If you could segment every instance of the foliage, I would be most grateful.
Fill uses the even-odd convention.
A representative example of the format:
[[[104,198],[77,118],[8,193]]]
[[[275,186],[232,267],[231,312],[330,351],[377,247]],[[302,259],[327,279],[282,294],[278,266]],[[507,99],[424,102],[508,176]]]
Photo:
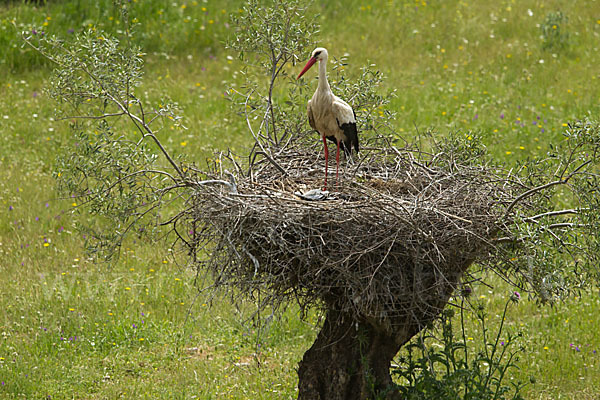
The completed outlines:
[[[558,51],[569,47],[570,35],[566,27],[569,19],[560,11],[548,13],[540,27],[542,33],[541,35],[543,44],[542,45],[543,49]]]
[[[395,90],[384,90],[385,75],[372,62],[360,67],[360,74],[354,74],[351,79],[345,74],[348,63],[348,57],[344,56],[339,58],[334,57],[330,67],[331,71],[329,78],[330,85],[334,93],[351,104],[357,116],[357,126],[362,136],[376,134],[384,135],[389,134],[394,134],[393,123],[397,114],[388,107],[395,96]]]
[[[262,135],[261,131],[264,129],[265,138],[276,143],[285,140],[289,137],[288,126],[280,126],[284,120],[289,126],[294,122],[297,128],[300,123],[293,115],[297,115],[297,102],[288,102],[292,110],[275,103],[273,96],[276,83],[279,79],[289,78],[289,63],[295,64],[299,55],[312,43],[312,37],[318,30],[315,22],[305,16],[308,8],[304,1],[299,0],[289,1],[276,0],[267,6],[256,0],[252,0],[245,5],[240,13],[232,15],[232,22],[236,29],[235,37],[229,40],[228,47],[236,51],[245,66],[241,72],[247,78],[242,87],[243,93],[231,88],[230,93],[242,98],[238,105],[242,112],[247,114],[249,110],[264,113],[264,117],[260,119],[261,125],[258,130],[250,128],[254,135]],[[253,74],[260,71],[259,79]]]
[[[240,88],[231,87],[229,91],[236,112],[243,116],[255,138],[261,138],[268,143],[284,143],[293,136],[306,133],[306,97],[311,88],[305,80],[296,81],[297,70],[290,70],[289,66],[304,62],[307,54],[316,46],[314,37],[320,32],[316,19],[309,18],[311,10],[306,1],[285,2],[278,0],[268,7],[251,2],[243,8],[243,12],[232,17],[232,22],[236,28],[236,36],[228,41],[228,47],[234,50],[244,63],[241,72],[245,79]],[[394,113],[386,108],[393,96],[393,91],[382,95],[380,91],[385,76],[372,63],[361,68],[360,74],[349,80],[344,72],[348,61],[346,56],[337,57],[333,54],[331,66],[330,84],[335,93],[347,100],[355,108],[360,132],[390,133]],[[258,124],[258,128],[250,126],[255,120]],[[272,139],[272,132],[276,132]]]
[[[437,338],[432,330],[421,335],[408,345],[399,360],[400,365],[392,371],[406,384],[400,386],[402,394],[409,400],[427,400],[431,399],[460,400],[476,399],[481,400],[523,400],[521,392],[525,385],[521,382],[507,384],[506,380],[511,370],[518,368],[519,354],[524,351],[523,347],[517,347],[521,341],[521,333],[516,335],[508,334],[507,339],[502,340],[505,317],[509,304],[521,297],[516,291],[506,303],[502,314],[498,316],[501,322],[495,337],[489,337],[489,328],[485,325],[488,318],[483,305],[479,305],[474,311],[481,334],[475,336],[482,341],[479,345],[470,337],[466,338],[470,332],[465,329],[464,299],[461,305],[460,321],[460,332],[455,332],[454,322],[454,309],[446,309],[440,317],[441,337]]]
[[[266,71],[273,82],[280,74],[287,75],[284,68],[288,62],[296,62],[299,56],[312,42],[313,35],[319,32],[315,21],[306,16],[310,10],[306,1],[295,0],[287,2],[275,0],[267,4],[262,4],[256,0],[251,0],[242,7],[239,14],[232,14],[232,22],[236,29],[235,37],[229,39],[228,46],[236,51],[241,59],[252,65],[256,64]]]
[[[597,267],[600,255],[599,251],[600,203],[597,193],[600,182],[596,167],[599,161],[600,129],[597,122],[583,120],[569,125],[565,131],[563,141],[549,152],[546,158],[533,160],[521,166],[522,181],[530,187],[515,200],[524,200],[533,196],[539,210],[531,214],[516,211],[511,240],[516,244],[513,255],[506,260],[506,270],[517,272],[523,281],[523,287],[531,287],[541,301],[551,301],[592,285],[600,280],[600,273]],[[507,214],[514,209],[508,206]],[[501,242],[507,238],[498,238]]]
[[[71,196],[81,209],[93,210],[93,214],[101,220],[87,225],[81,225],[79,229],[86,233],[90,251],[99,252],[109,259],[118,254],[123,239],[133,228],[137,237],[143,236],[156,227],[165,192],[159,189],[165,186],[166,177],[156,170],[157,155],[150,152],[144,143],[137,143],[123,136],[116,135],[106,121],[101,120],[92,133],[84,127],[58,158],[58,166],[56,174],[59,192]],[[108,222],[113,228],[109,230],[100,228]]]
[[[70,119],[75,136],[65,147],[58,161],[59,169],[56,174],[63,195],[74,198],[91,213],[100,216],[112,226],[108,229],[100,229],[104,224],[91,223],[81,228],[88,233],[90,249],[94,251],[105,250],[104,256],[109,259],[118,252],[125,235],[131,231],[141,234],[161,224],[157,217],[163,213],[164,197],[186,185],[186,173],[180,165],[182,158],[173,158],[160,141],[157,132],[166,125],[174,129],[183,129],[176,103],[165,102],[157,105],[144,104],[136,92],[142,77],[143,53],[129,40],[132,31],[128,30],[123,41],[104,33],[91,30],[76,35],[67,43],[51,35],[34,35],[24,31],[24,40],[56,65],[46,92],[61,105],[56,116],[62,120]],[[127,129],[115,123],[119,117],[126,117],[135,130],[134,134],[116,133]],[[123,21],[128,19],[126,6],[121,5]]]

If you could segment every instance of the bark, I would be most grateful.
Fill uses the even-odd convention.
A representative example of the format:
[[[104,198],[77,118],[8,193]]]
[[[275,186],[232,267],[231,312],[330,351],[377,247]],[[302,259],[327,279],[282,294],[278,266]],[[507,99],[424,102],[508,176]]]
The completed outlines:
[[[390,319],[391,324],[385,324],[381,321],[357,318],[349,313],[336,311],[335,302],[331,300],[323,326],[311,348],[305,353],[299,365],[298,400],[358,400],[373,399],[400,400],[401,396],[390,375],[391,362],[401,347],[437,317],[447,304],[452,293],[464,271],[465,267],[460,270],[447,274],[441,282],[432,274],[420,280],[420,286],[413,294],[405,297],[410,303],[405,309],[412,309],[411,316],[398,316]],[[469,266],[469,260],[462,265]],[[420,292],[420,296],[413,295]]]
[[[393,336],[366,321],[357,322],[347,314],[329,310],[323,326],[311,348],[305,353],[298,370],[299,382],[299,400],[344,400],[380,398],[394,400],[401,398],[391,378],[390,373],[391,361],[400,349],[419,329],[414,327],[398,332]]]

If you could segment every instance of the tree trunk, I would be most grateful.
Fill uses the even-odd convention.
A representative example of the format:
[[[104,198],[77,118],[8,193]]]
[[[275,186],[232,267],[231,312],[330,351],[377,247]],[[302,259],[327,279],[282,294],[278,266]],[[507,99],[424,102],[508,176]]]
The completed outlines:
[[[409,328],[404,332],[398,332],[397,336],[392,336],[366,321],[356,321],[348,314],[329,310],[323,326],[311,348],[305,353],[298,369],[299,383],[299,400],[356,400],[370,399],[375,397],[393,400],[401,398],[392,380],[390,374],[391,361],[401,347],[419,330],[415,327]]]

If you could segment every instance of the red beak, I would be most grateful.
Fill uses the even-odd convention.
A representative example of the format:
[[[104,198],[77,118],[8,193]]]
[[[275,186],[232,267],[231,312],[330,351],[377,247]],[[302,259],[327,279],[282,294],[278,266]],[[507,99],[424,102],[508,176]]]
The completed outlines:
[[[309,60],[303,69],[300,73],[297,78],[298,79],[308,70],[316,63],[317,59],[315,58],[310,58]]]

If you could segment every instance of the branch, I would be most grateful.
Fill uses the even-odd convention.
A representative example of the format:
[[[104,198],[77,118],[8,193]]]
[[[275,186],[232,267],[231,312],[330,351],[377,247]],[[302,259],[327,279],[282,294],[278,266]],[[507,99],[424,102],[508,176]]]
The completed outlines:
[[[47,59],[56,64],[61,66],[65,66],[62,64],[52,56],[45,52],[39,47],[35,46],[21,31],[21,37],[23,41]],[[13,21],[14,28],[17,29],[16,25]]]
[[[245,96],[244,107],[244,113],[248,128],[255,140],[255,145],[258,144],[262,151],[254,153],[254,158],[259,154],[264,155],[266,159],[280,171],[284,176],[288,175],[285,169],[282,168],[267,152],[262,143],[259,139],[257,135],[252,128],[252,127],[248,113],[248,102],[251,96],[256,90],[252,90]],[[234,90],[237,94],[242,94],[235,90]],[[253,162],[250,163],[252,166]],[[264,124],[264,118],[263,121]]]
[[[149,173],[153,173],[161,175],[166,175],[172,180],[177,183],[177,180],[170,174],[164,171],[157,170],[153,170],[145,169],[146,170],[137,171],[126,175],[118,179],[107,187],[101,191],[108,193],[110,191],[117,185],[129,178],[137,175]]]
[[[574,214],[579,214],[579,211],[574,209],[565,209],[563,210],[552,211],[544,213],[543,213],[530,217],[524,218],[524,220],[530,222],[534,222],[538,219],[545,217],[551,217],[563,215]]]
[[[199,185],[209,185],[218,184],[223,185],[229,187],[231,192],[235,194],[237,194],[237,188],[234,181],[233,183],[222,180],[216,180],[212,179],[214,180],[207,180],[194,182],[194,184]]]
[[[128,104],[124,104],[107,90],[102,81],[98,78],[88,69],[84,63],[78,61],[78,67],[95,82],[97,83],[102,90],[102,94],[106,96],[121,109],[122,113],[107,114],[103,116],[94,117],[88,116],[70,117],[75,118],[101,119],[110,116],[127,115],[141,132],[143,137],[151,137],[159,149],[181,178],[185,176],[179,167],[155,135],[153,131],[146,122],[142,107],[142,118],[130,112]],[[45,52],[40,48],[32,44],[26,37],[22,35],[24,41],[35,50],[51,61],[59,65],[66,67],[53,57]],[[74,56],[70,50],[59,44],[55,44],[58,48]]]
[[[55,120],[59,121],[71,119],[93,119],[91,120],[104,119],[110,117],[120,116],[125,115],[124,111],[119,113],[112,113],[94,116],[92,115],[72,116],[70,116],[58,118]]]
[[[565,184],[580,170],[587,165],[591,163],[592,160],[588,160],[580,165],[567,176],[567,177],[538,186],[528,190],[520,195],[514,199],[508,207],[503,217],[506,218],[515,205],[525,198],[530,196],[540,191],[544,190],[553,186]]]
[[[134,123],[142,133],[143,137],[151,137],[157,146],[173,167],[177,172],[182,179],[185,176],[178,166],[164,147],[160,141],[155,135],[151,128],[145,123],[144,123],[142,119],[136,115],[131,113],[127,107],[123,106],[123,104],[112,95],[105,90],[106,95],[122,110],[124,114],[128,116]],[[139,123],[141,126],[147,133],[143,133],[143,132],[138,125]],[[92,78],[93,77],[87,70],[85,72],[89,74]],[[96,80],[101,87],[101,83]]]
[[[557,228],[577,228],[589,226],[589,225],[584,224],[568,223],[555,223],[557,224],[553,224],[546,226],[548,227],[543,227],[543,229],[547,229],[549,230]]]

